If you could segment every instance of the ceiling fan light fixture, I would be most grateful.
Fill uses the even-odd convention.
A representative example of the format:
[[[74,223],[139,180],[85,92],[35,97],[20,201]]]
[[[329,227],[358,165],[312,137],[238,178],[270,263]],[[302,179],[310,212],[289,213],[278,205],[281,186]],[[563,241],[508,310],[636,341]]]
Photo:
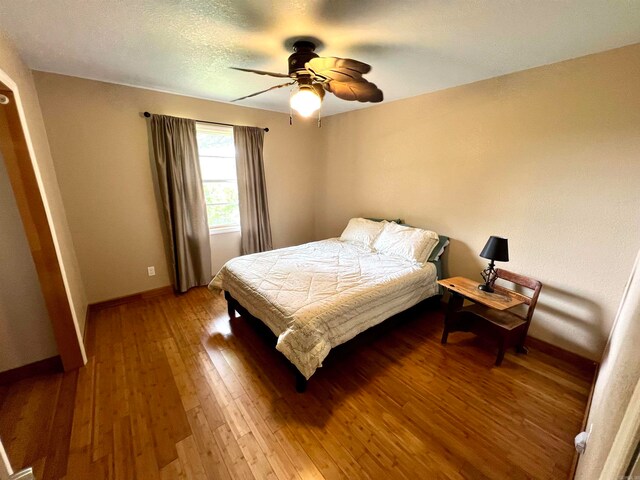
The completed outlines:
[[[318,111],[318,122],[320,126],[320,111],[326,90],[341,100],[377,103],[383,101],[383,92],[374,84],[365,79],[363,75],[371,72],[371,65],[353,59],[334,57],[319,57],[315,52],[317,40],[309,38],[300,38],[293,43],[293,52],[288,59],[288,74],[236,67],[230,67],[236,70],[279,78],[289,78],[288,82],[232,100],[233,102],[247,99],[277,89],[295,85],[290,96],[290,125],[292,121],[294,109],[301,117],[309,117]]]
[[[291,108],[304,117],[309,117],[321,107],[322,101],[311,85],[301,85],[299,89],[295,94],[291,96],[290,103]]]

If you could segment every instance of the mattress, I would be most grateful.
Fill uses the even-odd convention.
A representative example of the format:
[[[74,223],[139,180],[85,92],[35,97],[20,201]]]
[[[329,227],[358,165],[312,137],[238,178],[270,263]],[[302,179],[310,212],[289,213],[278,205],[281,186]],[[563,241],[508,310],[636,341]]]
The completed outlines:
[[[334,239],[330,239],[291,247],[239,257],[228,261],[208,286],[211,291],[227,291],[250,313],[267,325],[278,338],[276,348],[290,360],[307,379],[319,368],[331,349],[351,339],[361,332],[439,292],[436,280],[436,268],[431,262],[424,265],[408,261],[402,258],[383,254],[355,244]]]

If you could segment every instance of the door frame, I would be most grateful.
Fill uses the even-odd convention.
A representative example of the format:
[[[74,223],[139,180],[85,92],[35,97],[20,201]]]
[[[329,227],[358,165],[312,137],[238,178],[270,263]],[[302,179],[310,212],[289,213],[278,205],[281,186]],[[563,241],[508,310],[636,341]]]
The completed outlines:
[[[599,479],[624,478],[634,478],[632,469],[637,468],[635,453],[640,441],[640,381],[638,381],[635,386],[633,393],[631,397],[610,451],[607,457],[601,474]]]
[[[0,480],[8,480],[10,476],[14,473],[0,438]]]
[[[35,266],[61,360],[65,371],[77,369],[86,363],[86,355],[81,334],[72,304],[72,300],[53,223],[35,153],[27,125],[25,114],[18,87],[4,71],[0,69],[0,93],[10,98],[9,105],[0,105],[0,146]]]

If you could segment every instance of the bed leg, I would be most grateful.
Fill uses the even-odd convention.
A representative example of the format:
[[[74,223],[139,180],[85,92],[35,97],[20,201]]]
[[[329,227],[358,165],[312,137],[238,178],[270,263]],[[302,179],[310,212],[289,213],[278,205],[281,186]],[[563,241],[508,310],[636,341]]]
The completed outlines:
[[[295,378],[295,383],[296,391],[299,393],[304,393],[306,389],[307,385],[307,379],[300,372],[296,371]]]
[[[227,302],[227,307],[228,315],[230,319],[235,319],[236,315],[236,309],[235,311],[236,304],[235,300],[226,292],[225,293],[225,298]]]

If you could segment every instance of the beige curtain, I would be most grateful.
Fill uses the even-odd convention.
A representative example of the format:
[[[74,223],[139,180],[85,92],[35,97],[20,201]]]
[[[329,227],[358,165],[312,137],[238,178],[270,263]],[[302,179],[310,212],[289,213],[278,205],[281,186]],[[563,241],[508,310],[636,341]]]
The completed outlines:
[[[208,284],[212,278],[208,223],[199,163],[195,121],[187,119],[152,114],[150,122],[151,140],[157,173],[159,190],[163,207],[163,212],[168,231],[173,263],[174,285],[177,291],[184,292],[192,287]]]
[[[236,158],[239,194],[241,229],[241,255],[265,251],[272,249],[272,240],[266,188],[263,160],[264,129],[251,127],[233,127]]]

